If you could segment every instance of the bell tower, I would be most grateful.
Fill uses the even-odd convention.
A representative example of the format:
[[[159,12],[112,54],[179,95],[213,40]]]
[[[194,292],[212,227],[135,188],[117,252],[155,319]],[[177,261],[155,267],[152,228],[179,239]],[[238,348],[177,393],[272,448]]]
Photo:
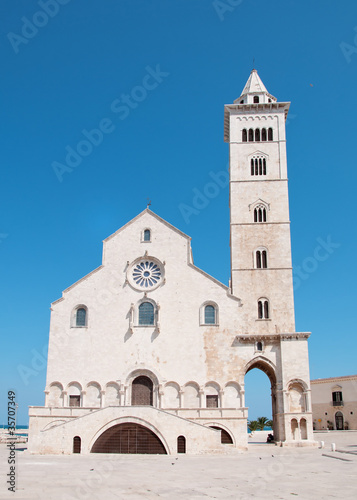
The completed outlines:
[[[265,334],[295,331],[288,193],[285,123],[290,104],[289,102],[278,102],[276,98],[268,92],[257,72],[253,69],[240,97],[231,104],[225,106],[225,117],[224,140],[229,143],[230,167],[230,233],[231,255],[231,292],[242,299],[242,309],[243,319],[241,333],[258,333]]]

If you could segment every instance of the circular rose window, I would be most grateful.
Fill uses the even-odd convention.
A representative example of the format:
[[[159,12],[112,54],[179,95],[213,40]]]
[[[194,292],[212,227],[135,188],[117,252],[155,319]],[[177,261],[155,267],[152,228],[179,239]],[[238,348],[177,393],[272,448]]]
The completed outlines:
[[[133,287],[140,290],[152,290],[157,287],[162,283],[163,275],[163,269],[161,263],[151,258],[146,258],[138,260],[132,264],[129,269],[127,274],[128,280]]]

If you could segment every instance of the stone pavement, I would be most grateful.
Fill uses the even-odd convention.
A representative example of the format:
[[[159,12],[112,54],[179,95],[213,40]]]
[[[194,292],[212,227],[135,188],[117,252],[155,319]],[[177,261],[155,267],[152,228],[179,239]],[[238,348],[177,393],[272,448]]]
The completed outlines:
[[[333,431],[315,434],[315,440],[325,442],[325,449],[295,448],[282,448],[263,443],[265,436],[258,432],[251,438],[248,451],[240,454],[223,456],[149,455],[31,455],[26,451],[17,451],[16,481],[18,490],[14,493],[7,491],[4,478],[9,471],[7,462],[8,450],[4,444],[0,444],[0,468],[2,480],[0,492],[0,498],[35,500],[64,500],[99,499],[108,500],[167,499],[171,500],[246,499],[290,499],[296,497],[300,499],[357,499],[357,431]],[[355,453],[331,452],[331,443],[336,443],[336,449]]]

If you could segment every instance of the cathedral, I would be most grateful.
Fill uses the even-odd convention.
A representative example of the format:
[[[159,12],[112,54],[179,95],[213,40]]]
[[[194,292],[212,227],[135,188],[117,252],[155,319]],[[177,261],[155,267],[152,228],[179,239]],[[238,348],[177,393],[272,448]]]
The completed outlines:
[[[189,454],[230,453],[246,449],[248,441],[244,381],[246,373],[255,368],[262,370],[270,379],[274,440],[281,446],[314,446],[308,356],[308,332],[295,332],[290,232],[285,124],[290,102],[280,102],[268,92],[257,72],[253,70],[239,98],[224,107],[224,141],[229,143],[231,280],[228,287],[194,265],[190,237],[171,225],[148,208],[104,240],[102,264],[63,292],[62,297],[52,303],[45,401],[44,407],[30,407],[29,451],[33,453],[118,453]]]

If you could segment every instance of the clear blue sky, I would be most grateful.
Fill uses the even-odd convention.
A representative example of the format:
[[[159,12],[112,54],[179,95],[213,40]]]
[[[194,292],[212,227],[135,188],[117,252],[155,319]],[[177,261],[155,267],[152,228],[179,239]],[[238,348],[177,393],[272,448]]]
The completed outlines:
[[[213,1],[197,0],[60,0],[49,16],[43,14],[47,1],[9,0],[0,3],[1,45],[1,212],[0,235],[1,295],[1,402],[0,423],[5,422],[7,389],[15,388],[19,397],[19,424],[27,424],[27,405],[43,405],[46,369],[41,353],[48,340],[50,303],[60,297],[62,290],[101,264],[102,240],[143,210],[150,196],[153,211],[192,237],[195,264],[227,285],[230,274],[228,188],[223,188],[205,207],[185,221],[180,206],[193,204],[194,190],[202,191],[210,178],[209,173],[226,169],[229,146],[223,142],[223,106],[239,96],[254,64],[267,88],[279,101],[292,101],[287,129],[293,264],[307,269],[295,290],[296,331],[313,331],[309,342],[311,379],[357,373],[355,350],[356,273],[353,258],[356,245],[355,201],[356,159],[357,3],[353,0],[298,0],[247,0]],[[75,149],[84,138],[83,131],[100,127],[106,130],[97,146],[59,180],[53,168],[53,162],[65,163],[67,145]],[[252,417],[269,413],[266,388],[255,395],[253,373],[246,394]],[[316,261],[315,249],[330,237],[335,246],[326,260]],[[29,368],[26,384],[18,369]],[[161,73],[154,78],[145,77],[159,66]],[[132,92],[138,99],[123,103]],[[137,89],[145,83],[147,90]]]

